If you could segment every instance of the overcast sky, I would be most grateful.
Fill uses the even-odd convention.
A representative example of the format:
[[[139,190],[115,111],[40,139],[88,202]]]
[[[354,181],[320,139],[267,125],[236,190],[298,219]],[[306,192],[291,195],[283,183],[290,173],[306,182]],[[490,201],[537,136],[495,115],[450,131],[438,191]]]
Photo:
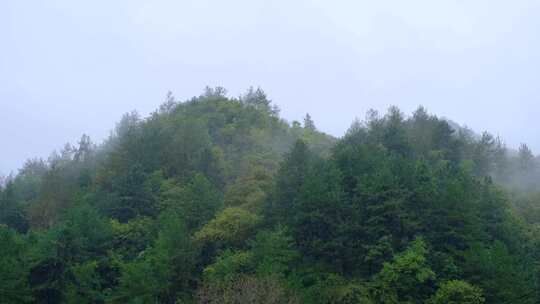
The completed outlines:
[[[510,147],[526,141],[536,152],[540,151],[540,1],[503,0],[403,1],[248,0],[242,1],[204,0],[138,1],[6,0],[0,3],[0,173],[5,174],[20,167],[26,158],[47,157],[52,150],[61,148],[66,142],[75,142],[85,132],[98,142],[105,138],[123,113],[135,109],[145,116],[160,105],[169,89],[180,101],[199,94],[205,86],[224,86],[235,97],[250,86],[261,86],[282,110],[282,114],[287,120],[300,119],[308,111],[320,129],[334,135],[342,135],[355,117],[363,118],[369,108],[383,110],[394,103],[408,114],[421,104],[437,115],[450,118],[477,131],[487,130],[502,137]]]

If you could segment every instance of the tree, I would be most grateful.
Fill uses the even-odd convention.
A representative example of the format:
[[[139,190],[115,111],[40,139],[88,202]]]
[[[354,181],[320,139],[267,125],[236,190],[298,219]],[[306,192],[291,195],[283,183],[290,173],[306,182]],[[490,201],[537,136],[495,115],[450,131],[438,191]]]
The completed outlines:
[[[300,256],[298,252],[294,247],[294,243],[293,239],[288,233],[284,227],[279,227],[273,231],[260,231],[250,243],[251,250],[250,250],[255,268],[256,273],[260,275],[278,277],[284,276],[291,268],[291,263]]]
[[[8,304],[13,303],[29,303],[33,301],[27,279],[29,269],[25,260],[27,248],[23,240],[16,233],[5,226],[0,224],[0,302]]]
[[[405,251],[394,256],[393,260],[384,264],[382,269],[373,279],[373,297],[377,303],[386,303],[390,304],[399,303],[419,303],[430,293],[432,289],[431,285],[434,281],[436,277],[435,273],[431,270],[427,261],[427,250],[426,245],[422,238],[416,238]]]
[[[254,265],[253,264],[253,256],[251,252],[247,251],[234,251],[226,249],[217,257],[215,262],[205,268],[203,272],[203,276],[205,284],[215,286],[221,286],[229,284],[236,279],[239,275],[253,272]]]
[[[490,133],[484,132],[475,147],[473,158],[475,165],[475,171],[476,175],[482,177],[487,176],[493,173],[494,159],[496,151],[496,143],[495,139]]]
[[[235,207],[231,207],[225,209],[209,222],[200,230],[195,233],[195,240],[202,242],[209,242],[217,244],[221,246],[225,245],[233,248],[242,246],[247,239],[251,236],[260,220],[259,216],[243,209]]]
[[[76,146],[69,144],[46,160],[29,160],[19,173],[0,185],[0,303],[289,303],[338,304],[361,303],[483,303],[537,303],[539,294],[540,221],[537,160],[525,144],[517,154],[506,150],[502,141],[486,133],[480,135],[449,120],[440,119],[421,107],[409,117],[393,106],[382,116],[371,110],[365,121],[356,121],[340,140],[319,131],[308,114],[303,124],[282,120],[262,89],[251,89],[240,98],[228,98],[223,88],[208,89],[202,95],[180,103],[169,94],[165,104],[146,118],[133,112],[124,116],[108,141],[95,146],[85,134]]]
[[[266,93],[260,88],[257,88],[255,91],[253,87],[250,87],[246,93],[241,97],[242,102],[255,107],[262,110],[269,111],[271,102],[267,97]]]
[[[306,114],[304,118],[304,128],[309,131],[315,132],[316,130],[315,124],[310,115],[311,114]]]
[[[146,217],[138,217],[125,223],[121,223],[117,220],[111,219],[110,223],[112,232],[112,246],[116,255],[117,255],[128,261],[134,260],[137,256],[147,248],[151,246],[157,235],[157,229],[152,218]]]
[[[309,168],[312,156],[305,142],[297,139],[290,151],[285,155],[276,178],[274,192],[266,207],[266,217],[268,221],[274,223],[286,221],[291,215],[290,211],[294,207]]]
[[[227,249],[221,252],[217,257],[216,261],[205,268],[203,273],[205,284],[215,286],[224,286],[231,283],[243,275],[250,275],[254,274],[260,277],[270,277],[278,279],[283,279],[290,271],[292,262],[300,256],[296,250],[295,251],[292,237],[288,236],[284,228],[280,227],[272,231],[262,231],[257,234],[254,239],[249,241],[249,250],[240,250],[234,251]]]
[[[213,218],[216,212],[222,208],[222,198],[220,192],[206,179],[204,175],[197,173],[180,185],[176,182],[170,180],[162,184],[160,196],[160,201],[162,212],[166,212],[177,211],[184,219],[187,229],[190,231],[196,230]]]
[[[446,282],[440,286],[435,295],[432,296],[429,301],[429,304],[481,304],[485,302],[485,299],[483,298],[481,289],[478,288],[464,281],[458,280],[452,280],[447,282]]]
[[[315,161],[312,167],[308,169],[305,179],[294,205],[289,208],[284,218],[291,231],[297,245],[303,254],[335,266],[339,271],[343,271],[348,262],[349,254],[352,249],[348,224],[354,220],[354,213],[350,212],[349,206],[345,200],[345,194],[342,187],[342,176],[337,168],[323,161]]]
[[[93,153],[94,147],[94,146],[89,136],[85,134],[83,134],[79,142],[79,145],[75,152],[74,156],[74,160],[77,162],[82,162],[87,161],[91,156],[92,151]]]
[[[203,304],[240,304],[247,303],[270,304],[291,304],[300,303],[297,297],[289,291],[285,289],[277,279],[270,277],[241,276],[223,286],[209,285],[205,286],[198,291],[198,303]]]
[[[161,218],[161,227],[158,237],[152,247],[148,248],[134,261],[120,264],[121,274],[118,287],[109,298],[112,303],[149,303],[153,302],[166,303],[176,303],[181,300],[186,300],[190,298],[190,290],[194,288],[193,274],[195,267],[196,247],[192,243],[182,219],[173,213]]]
[[[16,186],[20,186],[20,179],[16,182],[10,181],[6,184],[5,188],[0,191],[0,211],[0,225],[3,224],[22,233],[26,233],[29,228],[29,224],[28,217],[25,211],[25,205],[22,197],[20,197]],[[30,189],[24,189],[27,196]]]
[[[82,263],[71,266],[69,271],[72,277],[72,282],[69,282],[66,287],[65,302],[74,304],[81,303],[89,303],[87,304],[103,302],[105,298],[103,291],[104,280],[101,277],[99,273],[99,263],[96,261],[90,261],[88,262]]]
[[[492,246],[483,246],[480,244],[474,244],[465,254],[465,272],[470,281],[482,289],[487,303],[535,303],[534,294],[535,289],[534,280],[534,273],[532,268],[525,269],[520,260],[509,252],[507,246],[500,241],[496,241]]]
[[[393,106],[389,108],[389,109],[384,119],[384,126],[382,130],[382,144],[386,147],[391,151],[404,155],[408,154],[410,149],[408,141],[406,134],[405,124],[403,114],[397,107]]]
[[[526,171],[531,170],[532,166],[533,168],[533,163],[534,157],[531,150],[530,149],[526,144],[521,144],[519,148],[518,154],[519,160],[519,165],[521,169]]]
[[[122,116],[121,120],[116,125],[113,135],[116,138],[121,138],[125,136],[129,133],[135,131],[136,127],[137,129],[141,122],[141,120],[140,115],[135,111],[131,111],[133,112],[126,113]]]
[[[224,204],[228,207],[241,207],[254,212],[260,212],[264,207],[264,205],[267,201],[273,182],[272,172],[262,166],[258,165],[256,166],[248,165],[244,174],[240,176],[233,182],[229,184],[225,190],[224,197]]]
[[[38,234],[39,237],[32,247],[29,264],[30,268],[29,280],[33,295],[41,303],[56,303],[69,300],[83,299],[88,303],[94,303],[100,300],[104,291],[101,282],[106,282],[107,271],[97,272],[97,262],[105,257],[109,248],[112,235],[107,221],[101,217],[95,209],[87,205],[80,205],[68,211],[63,220],[56,226],[42,234]]]
[[[214,100],[225,99],[227,94],[227,90],[221,86],[217,86],[213,88],[208,86],[206,86],[203,93],[202,97],[212,100]]]
[[[119,176],[117,176],[113,182],[113,190],[114,195],[111,200],[106,202],[107,205],[102,207],[106,213],[122,222],[126,222],[138,216],[147,216],[156,214],[156,206],[154,201],[154,197],[146,185],[149,175],[141,165],[135,164],[128,169]]]

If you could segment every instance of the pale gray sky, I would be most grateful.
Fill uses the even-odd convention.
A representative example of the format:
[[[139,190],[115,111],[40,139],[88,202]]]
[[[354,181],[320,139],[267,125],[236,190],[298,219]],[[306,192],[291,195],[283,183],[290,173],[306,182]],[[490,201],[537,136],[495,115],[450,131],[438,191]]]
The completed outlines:
[[[527,141],[535,151],[540,150],[540,140],[537,129],[540,117],[540,2],[531,0],[375,1],[272,0],[216,1],[204,0],[137,1],[5,0],[0,3],[0,172],[5,174],[20,167],[26,158],[38,156],[44,157],[67,142],[76,142],[82,133],[87,133],[95,140],[103,140],[123,113],[135,109],[145,116],[160,104],[169,89],[181,100],[200,94],[205,86],[224,85],[234,97],[251,85],[261,86],[280,107],[286,120],[299,119],[308,111],[320,129],[335,135],[342,135],[355,117],[363,118],[368,108],[383,110],[393,103],[408,113],[421,104],[437,114],[467,125],[477,131],[487,130],[504,138],[511,147]]]

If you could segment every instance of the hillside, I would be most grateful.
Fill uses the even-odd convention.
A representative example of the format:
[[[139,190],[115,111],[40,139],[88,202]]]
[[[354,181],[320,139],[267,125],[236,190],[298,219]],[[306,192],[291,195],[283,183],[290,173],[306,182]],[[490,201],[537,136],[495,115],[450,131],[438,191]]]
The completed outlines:
[[[394,106],[383,115],[371,110],[366,121],[354,122],[342,138],[337,139],[320,131],[308,114],[302,123],[285,121],[262,90],[249,89],[241,98],[229,98],[223,88],[207,88],[202,95],[180,103],[170,94],[167,101],[148,117],[142,118],[135,112],[124,115],[107,141],[96,145],[84,134],[77,145],[69,145],[46,160],[30,159],[16,176],[9,177],[0,189],[0,303],[421,303],[537,303],[540,299],[540,236],[538,228],[540,221],[540,165],[528,147],[523,144],[517,153],[510,152],[499,139],[485,132],[480,136],[427,112],[422,106],[408,117]]]

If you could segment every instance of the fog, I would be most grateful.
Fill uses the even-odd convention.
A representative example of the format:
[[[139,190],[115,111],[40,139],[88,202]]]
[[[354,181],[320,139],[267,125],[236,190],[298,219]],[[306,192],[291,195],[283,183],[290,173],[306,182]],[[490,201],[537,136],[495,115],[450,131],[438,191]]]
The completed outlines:
[[[170,89],[180,101],[200,94],[206,85],[226,87],[232,96],[238,95],[250,86],[261,86],[282,110],[282,116],[288,120],[299,119],[308,111],[320,129],[336,136],[341,136],[356,116],[362,118],[369,108],[384,110],[390,105],[397,105],[407,114],[421,104],[437,115],[447,117],[479,132],[485,130],[502,137],[511,148],[526,141],[536,153],[540,148],[537,126],[540,113],[538,80],[540,71],[540,2],[534,1],[321,1],[207,1],[59,1],[1,1],[0,6],[0,127],[1,134],[0,175],[17,169],[29,157],[44,157],[67,142],[75,142],[85,132],[95,141],[104,140],[124,112],[136,109],[145,116],[157,107]]]

